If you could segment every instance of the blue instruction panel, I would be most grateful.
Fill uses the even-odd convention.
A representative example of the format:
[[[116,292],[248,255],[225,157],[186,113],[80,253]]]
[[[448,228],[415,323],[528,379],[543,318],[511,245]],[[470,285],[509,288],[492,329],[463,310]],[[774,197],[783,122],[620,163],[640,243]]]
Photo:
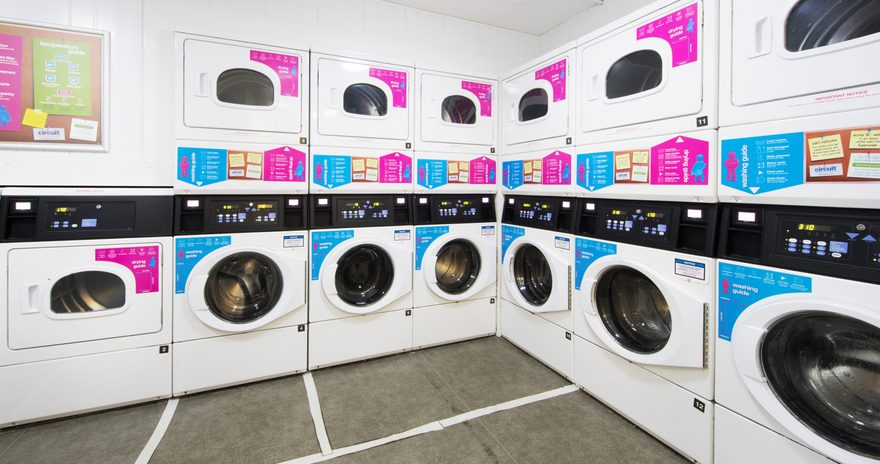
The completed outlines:
[[[438,238],[449,233],[449,226],[430,226],[426,227],[417,227],[415,232],[416,240],[415,249],[416,253],[415,270],[420,270],[421,268],[423,257],[429,246]]]
[[[502,183],[504,187],[510,190],[513,190],[523,185],[524,181],[524,162],[520,159],[515,161],[504,161],[502,166],[503,176]]]
[[[419,159],[417,162],[417,183],[421,186],[430,189],[441,187],[447,184],[448,178],[448,162],[445,160],[429,159]]]
[[[321,267],[328,254],[339,244],[354,237],[354,230],[333,230],[329,231],[312,231],[311,260],[311,280],[319,280]]]
[[[178,294],[184,293],[189,276],[196,265],[204,258],[212,252],[216,250],[230,245],[233,242],[231,236],[207,236],[203,237],[175,238],[175,292]]]
[[[577,185],[586,190],[591,191],[595,191],[613,185],[614,181],[614,156],[613,152],[600,152],[592,153],[578,154],[576,159],[577,169]]]
[[[227,151],[223,149],[179,147],[177,159],[177,179],[188,184],[201,187],[227,180]]]
[[[506,255],[506,251],[514,240],[521,237],[525,234],[525,229],[521,227],[506,225],[502,225],[502,251],[501,249],[502,263],[503,263]]]
[[[805,133],[797,132],[736,139],[722,140],[719,164],[721,165],[721,181],[723,185],[744,192],[756,195],[803,184],[805,176]]]
[[[317,154],[313,156],[312,165],[312,177],[315,184],[331,189],[339,187],[351,183],[352,179],[351,157],[344,155],[325,155]]]
[[[577,237],[575,247],[575,289],[580,290],[581,283],[588,268],[597,260],[605,256],[613,255],[617,254],[617,245],[614,243],[605,242]]]

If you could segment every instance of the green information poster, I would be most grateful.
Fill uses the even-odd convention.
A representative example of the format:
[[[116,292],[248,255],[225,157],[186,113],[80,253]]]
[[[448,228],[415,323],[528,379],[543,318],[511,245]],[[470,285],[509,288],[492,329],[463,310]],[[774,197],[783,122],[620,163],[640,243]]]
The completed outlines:
[[[57,40],[33,37],[33,66],[34,108],[48,114],[74,116],[92,116],[92,98],[91,53],[89,44],[62,40]]]

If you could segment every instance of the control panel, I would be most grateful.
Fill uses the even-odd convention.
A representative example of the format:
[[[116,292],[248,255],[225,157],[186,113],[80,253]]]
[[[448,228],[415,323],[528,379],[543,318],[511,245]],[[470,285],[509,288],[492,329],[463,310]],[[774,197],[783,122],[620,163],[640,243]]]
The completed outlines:
[[[372,198],[358,199],[342,198],[337,200],[337,215],[342,219],[352,221],[365,221],[382,220],[388,218],[390,214],[390,209],[387,198]]]
[[[222,195],[201,196],[190,195],[175,197],[175,220],[174,229],[176,235],[213,233],[254,232],[289,230],[299,230],[307,228],[307,201],[305,196],[299,195],[288,196],[280,195]]]
[[[635,207],[616,207],[603,210],[600,214],[602,223],[607,231],[663,240],[667,240],[669,236],[671,213],[668,209]]]
[[[555,214],[555,204],[545,200],[536,200],[534,201],[524,201],[520,203],[520,207],[518,210],[518,218],[521,220],[532,221],[549,224],[553,221]]]
[[[475,202],[467,199],[443,199],[438,202],[437,207],[437,214],[441,217],[474,217],[478,216],[479,211]]]
[[[494,204],[495,198],[493,194],[437,194],[433,195],[415,195],[415,214],[414,221],[416,225],[466,223],[489,222],[495,222],[495,208]]]
[[[48,212],[43,228],[48,231],[74,231],[78,229],[105,230],[122,230],[131,229],[134,224],[134,203],[68,201],[70,202],[52,202],[48,204]]]
[[[515,196],[507,196],[504,203],[503,222],[516,225],[568,233],[572,233],[577,200],[573,198],[561,197]]]
[[[360,195],[317,195],[309,197],[311,212],[310,226],[315,229],[350,227],[359,227],[404,225],[412,223],[411,203],[412,197],[407,195],[387,194],[364,194]]]
[[[777,243],[777,251],[797,256],[844,262],[849,261],[855,248],[855,242],[861,242],[870,246],[880,240],[880,224],[873,224],[857,220],[851,221],[835,221],[819,218],[803,218],[780,216],[778,224]],[[872,260],[876,256],[870,256],[868,262],[877,262]]]
[[[215,224],[238,224],[247,225],[270,224],[277,224],[279,220],[279,210],[280,206],[278,200],[270,200],[254,201],[245,199],[243,200],[229,200],[212,203],[212,213],[211,218]]]

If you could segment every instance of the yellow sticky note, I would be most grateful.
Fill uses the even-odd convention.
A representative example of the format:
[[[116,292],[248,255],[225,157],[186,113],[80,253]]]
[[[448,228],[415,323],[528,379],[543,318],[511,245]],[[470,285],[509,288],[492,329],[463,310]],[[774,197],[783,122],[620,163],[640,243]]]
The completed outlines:
[[[631,165],[630,160],[630,153],[624,153],[622,154],[615,155],[615,169],[621,170],[622,169],[629,169]]]
[[[533,164],[531,163],[525,163],[524,165],[524,169],[523,169],[525,174],[529,174],[533,171],[532,166],[533,168]]]
[[[366,164],[367,168],[378,168],[378,159],[376,158],[367,158],[366,160]]]
[[[48,114],[29,108],[25,112],[25,113],[21,124],[37,128],[45,128],[47,120]]]
[[[632,163],[637,164],[649,164],[649,151],[634,151],[632,154]]]
[[[454,162],[450,162],[452,163],[449,163],[448,168],[450,174],[454,174],[458,173],[458,163]]]
[[[247,163],[250,164],[262,164],[262,153],[258,153],[250,152],[247,155]]]
[[[238,153],[230,152],[228,155],[228,163],[230,167],[243,167],[245,164],[245,158],[243,153]]]
[[[352,170],[355,171],[364,171],[365,169],[365,164],[363,159],[354,159],[352,162]]]
[[[464,171],[468,171],[469,169],[469,164],[466,162],[459,162],[459,170]]]
[[[875,149],[880,148],[880,130],[867,129],[865,130],[854,130],[851,132],[849,149]]]
[[[540,170],[542,169],[543,161],[541,160],[533,160],[532,163],[533,170]]]
[[[842,158],[845,156],[843,149],[841,137],[838,133],[834,135],[822,136],[812,138],[807,140],[811,161],[818,161]]]

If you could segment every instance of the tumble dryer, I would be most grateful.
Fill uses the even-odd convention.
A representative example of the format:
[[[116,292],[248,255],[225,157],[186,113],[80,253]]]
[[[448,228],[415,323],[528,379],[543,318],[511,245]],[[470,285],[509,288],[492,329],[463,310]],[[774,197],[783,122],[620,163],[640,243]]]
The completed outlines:
[[[413,280],[413,347],[416,348],[489,335],[496,333],[496,285],[497,239],[495,219],[495,197],[490,194],[454,194],[450,195],[415,195],[415,258]]]
[[[0,246],[0,293],[3,297],[0,318],[0,427],[167,397],[171,394],[171,252],[172,193],[170,189],[116,189],[4,188],[0,210],[3,242]]]
[[[311,121],[313,145],[323,145],[347,147],[382,148],[400,150],[412,148],[414,119],[412,82],[414,69],[410,66],[352,58],[323,53],[312,52],[311,83]]]
[[[410,193],[413,191],[413,156],[412,151],[363,148],[352,148],[313,146],[311,150],[313,155],[310,179],[310,193],[352,193],[375,192]]]
[[[753,459],[761,461],[819,463],[835,462],[864,464],[880,462],[880,424],[877,407],[880,397],[880,314],[876,303],[880,298],[880,214],[876,210],[774,206],[728,205],[724,207],[718,267],[718,327],[716,343],[717,375],[716,462],[731,463]]]
[[[717,213],[716,204],[581,199],[576,231],[573,297],[575,310],[574,379],[576,384],[695,462],[711,462],[714,385],[714,348],[709,334],[714,330],[714,253]]]
[[[533,151],[503,156],[502,161],[501,185],[503,192],[508,193],[534,195],[550,195],[571,196],[575,193],[572,187],[573,177],[572,154],[564,150]]]
[[[816,0],[722,0],[720,28],[720,120],[724,126],[880,107],[880,69],[870,57],[880,55],[880,8],[871,0],[836,1]]]
[[[411,195],[361,194],[357,195],[315,195],[310,197],[312,218],[310,235],[311,265],[309,287],[309,368],[313,369],[408,350],[412,348],[412,280],[413,252]]]
[[[305,196],[288,196],[218,195],[214,196],[176,196],[175,201],[175,265],[173,394],[178,395],[305,371],[307,362],[307,315],[306,280],[308,255],[306,221],[307,204]]]
[[[697,0],[659,0],[636,12],[606,26],[580,40],[577,53],[578,58],[580,91],[578,100],[576,142],[580,144],[593,143],[717,127],[717,65],[718,17],[717,2]]]
[[[537,196],[506,196],[504,202],[501,239],[501,296],[500,331],[503,336],[567,378],[573,379],[573,344],[571,340],[574,322],[570,304],[569,291],[573,263],[572,232],[575,210],[575,199]]]
[[[415,147],[416,151],[459,153],[466,153],[472,155],[487,155],[496,153],[496,129],[497,111],[495,98],[497,83],[495,79],[485,76],[472,76],[417,68],[415,93],[417,97],[415,134]]]
[[[507,74],[502,81],[502,141],[504,154],[551,149],[571,145],[573,141],[575,87],[573,81],[573,75],[575,54],[574,43],[570,43],[526,64]]]
[[[877,198],[880,194],[880,109],[873,109],[721,128],[719,132],[720,148],[718,167],[718,195],[721,202],[741,203],[781,204],[835,207],[880,208]]]

